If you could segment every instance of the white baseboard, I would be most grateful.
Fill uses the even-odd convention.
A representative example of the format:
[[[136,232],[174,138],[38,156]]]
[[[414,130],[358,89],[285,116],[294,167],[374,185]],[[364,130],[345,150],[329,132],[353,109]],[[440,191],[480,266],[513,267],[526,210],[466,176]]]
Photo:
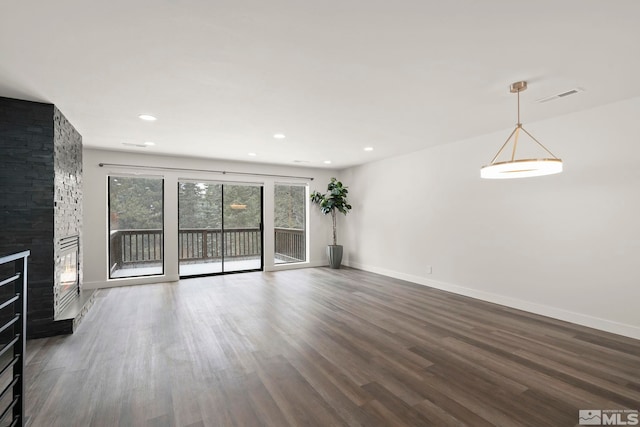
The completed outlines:
[[[569,322],[636,339],[640,339],[640,327],[628,324],[621,323],[584,314],[573,312],[555,307],[548,306],[501,295],[470,288],[439,281],[373,266],[363,264],[356,262],[346,262],[345,265],[354,268],[394,278],[426,286],[485,301]]]

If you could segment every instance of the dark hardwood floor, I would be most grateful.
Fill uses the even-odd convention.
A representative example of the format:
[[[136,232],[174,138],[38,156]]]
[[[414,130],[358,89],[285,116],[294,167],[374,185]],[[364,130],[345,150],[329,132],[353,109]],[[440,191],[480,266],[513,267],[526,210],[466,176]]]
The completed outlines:
[[[27,378],[27,413],[29,426],[278,426],[577,426],[579,409],[640,409],[640,341],[614,335],[356,270],[319,268],[267,273],[253,273],[184,280],[178,283],[125,287],[99,291],[96,302],[75,335],[28,341]]]

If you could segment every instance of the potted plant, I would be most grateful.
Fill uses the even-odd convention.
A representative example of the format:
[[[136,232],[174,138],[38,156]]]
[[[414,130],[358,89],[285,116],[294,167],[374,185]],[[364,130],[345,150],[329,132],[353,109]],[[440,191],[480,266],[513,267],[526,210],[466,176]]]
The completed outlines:
[[[345,215],[350,211],[352,207],[347,201],[348,187],[343,186],[342,182],[338,181],[335,177],[332,177],[328,185],[326,194],[322,194],[315,190],[310,196],[311,202],[319,206],[320,210],[324,215],[331,214],[332,218],[333,234],[333,244],[327,247],[327,252],[329,259],[329,264],[331,268],[336,269],[340,268],[343,252],[343,246],[337,244],[337,211]]]

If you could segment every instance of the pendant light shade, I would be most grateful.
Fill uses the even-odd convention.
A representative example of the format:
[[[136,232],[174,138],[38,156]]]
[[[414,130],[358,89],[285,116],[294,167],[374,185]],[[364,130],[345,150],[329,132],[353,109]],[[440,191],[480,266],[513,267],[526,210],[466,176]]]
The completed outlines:
[[[523,81],[511,84],[510,92],[518,94],[518,122],[513,130],[505,142],[496,154],[489,165],[481,167],[481,178],[490,179],[506,179],[532,177],[555,174],[562,172],[563,168],[562,160],[558,158],[543,145],[525,129],[520,121],[520,92],[527,90],[527,83]],[[519,137],[522,132],[543,149],[546,155],[540,158],[516,159],[516,153]],[[498,161],[499,157],[511,141],[513,144],[510,160],[504,161]]]

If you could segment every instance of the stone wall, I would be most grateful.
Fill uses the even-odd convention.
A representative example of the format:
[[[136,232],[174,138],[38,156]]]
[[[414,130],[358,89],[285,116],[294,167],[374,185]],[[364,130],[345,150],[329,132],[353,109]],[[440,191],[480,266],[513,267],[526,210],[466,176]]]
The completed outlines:
[[[59,251],[57,243],[62,238],[74,235],[79,235],[82,242],[82,137],[59,110],[54,107],[53,123],[54,127],[54,137],[53,141],[54,149],[54,197],[53,201],[54,209],[54,259],[58,259]],[[55,286],[54,291],[54,316],[60,315],[59,295]],[[80,283],[82,283],[82,254],[80,250],[79,254],[80,276]]]
[[[60,233],[71,233],[81,230],[81,137],[58,110],[53,105],[5,98],[0,97],[0,228],[0,256],[24,250],[30,250],[27,299],[27,331],[29,337],[39,337],[71,332],[72,326],[67,322],[55,322],[54,272],[56,240]],[[62,185],[55,189],[57,183]]]

